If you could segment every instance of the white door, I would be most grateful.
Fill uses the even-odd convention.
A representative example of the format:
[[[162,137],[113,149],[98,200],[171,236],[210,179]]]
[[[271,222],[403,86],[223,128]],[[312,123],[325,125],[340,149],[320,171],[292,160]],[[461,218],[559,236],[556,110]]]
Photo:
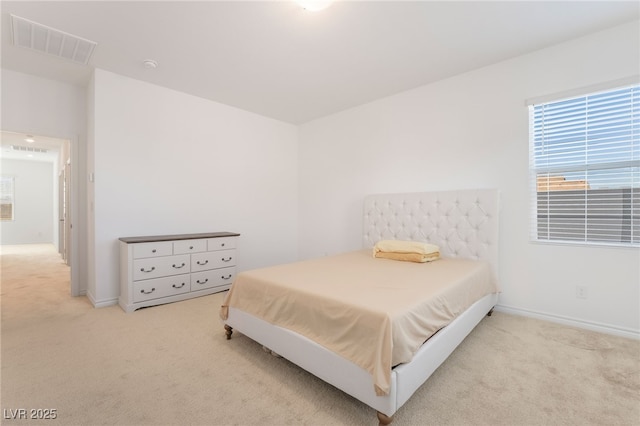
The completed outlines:
[[[65,237],[65,191],[65,173],[64,169],[59,173],[58,192],[58,251],[62,257],[62,258],[66,260]]]
[[[70,250],[71,246],[71,233],[72,225],[69,219],[69,215],[71,203],[71,163],[70,160],[66,162],[64,170],[64,217],[64,253],[63,257],[67,265],[71,266],[71,254]]]

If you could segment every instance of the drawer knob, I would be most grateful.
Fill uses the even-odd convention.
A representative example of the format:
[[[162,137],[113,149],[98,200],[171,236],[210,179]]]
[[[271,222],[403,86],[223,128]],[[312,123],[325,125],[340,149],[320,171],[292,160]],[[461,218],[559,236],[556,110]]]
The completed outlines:
[[[195,247],[192,246],[190,246],[189,249],[191,250]]]
[[[225,245],[225,243],[221,243],[221,247],[224,247]]]
[[[232,257],[227,258],[229,259],[224,258],[220,259],[224,262],[228,262],[232,260]]]
[[[144,267],[140,269],[143,272],[147,273],[151,272],[155,270],[155,267],[151,267],[149,270],[145,270]]]
[[[173,264],[172,267],[176,269],[179,269],[185,266],[185,263],[184,262],[180,265]]]
[[[152,253],[156,253],[158,251],[156,249],[152,249]]]
[[[222,279],[227,280],[231,278],[232,276],[232,274],[227,275],[229,276],[221,276]]]
[[[172,285],[172,287],[177,289],[181,288],[185,286],[185,283],[183,283],[179,286],[178,286],[175,284]]]
[[[151,290],[147,292],[143,289],[140,291],[142,294],[150,294],[154,292],[155,290],[155,288],[152,288]]]
[[[197,264],[200,265],[204,265],[208,264],[208,260],[206,260],[203,262],[197,261]]]
[[[196,281],[198,285],[199,284],[204,284],[208,282],[208,278],[203,281],[198,280]]]

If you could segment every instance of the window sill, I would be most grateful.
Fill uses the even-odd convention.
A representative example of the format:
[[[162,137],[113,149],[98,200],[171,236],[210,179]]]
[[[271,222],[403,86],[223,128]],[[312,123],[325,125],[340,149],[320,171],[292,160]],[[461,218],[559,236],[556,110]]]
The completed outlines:
[[[550,245],[554,246],[575,247],[582,247],[612,249],[635,250],[640,250],[640,245],[625,245],[613,243],[599,242],[585,242],[563,241],[530,240],[529,239],[529,243],[536,245]]]

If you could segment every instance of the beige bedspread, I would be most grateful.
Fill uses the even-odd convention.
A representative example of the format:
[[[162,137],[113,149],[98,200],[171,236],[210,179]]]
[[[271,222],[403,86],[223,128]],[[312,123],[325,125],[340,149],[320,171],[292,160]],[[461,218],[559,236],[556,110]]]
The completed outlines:
[[[234,307],[269,322],[301,334],[370,372],[377,395],[385,395],[389,392],[392,366],[410,361],[417,350],[435,332],[449,323],[476,301],[486,295],[498,291],[487,262],[446,258],[429,263],[403,262],[372,257],[370,249],[248,271],[238,274],[221,308],[220,315],[223,320],[228,317],[228,307]]]

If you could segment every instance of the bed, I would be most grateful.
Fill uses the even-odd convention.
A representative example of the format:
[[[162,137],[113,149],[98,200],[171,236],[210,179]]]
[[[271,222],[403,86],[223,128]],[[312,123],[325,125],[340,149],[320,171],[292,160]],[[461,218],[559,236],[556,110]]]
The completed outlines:
[[[363,212],[363,249],[351,252],[239,273],[220,310],[228,340],[236,330],[376,410],[380,424],[391,424],[394,414],[428,378],[497,303],[499,291],[497,285],[499,196],[495,189],[371,195],[365,198]],[[429,242],[439,248],[441,259],[432,262],[420,263],[374,258],[372,248],[381,240]],[[423,318],[427,310],[434,318]]]

